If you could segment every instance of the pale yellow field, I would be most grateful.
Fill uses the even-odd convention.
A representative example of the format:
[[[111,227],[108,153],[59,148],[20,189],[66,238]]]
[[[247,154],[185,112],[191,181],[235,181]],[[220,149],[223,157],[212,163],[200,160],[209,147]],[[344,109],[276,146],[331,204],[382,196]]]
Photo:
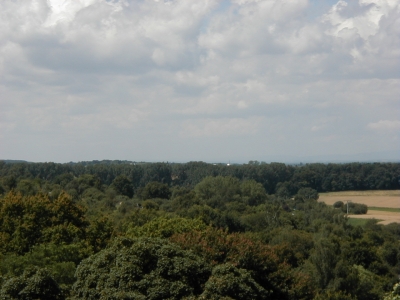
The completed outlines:
[[[372,207],[400,208],[400,190],[393,191],[355,191],[341,192],[321,193],[318,201],[324,202],[329,205],[333,205],[336,201],[342,201],[345,203],[349,200],[356,203],[366,204],[367,206]],[[368,210],[368,213],[365,215],[351,215],[348,217],[355,218],[373,218],[381,220],[380,224],[388,224],[394,222],[400,223],[400,212],[388,212],[384,211]]]
[[[343,201],[344,203],[348,200],[352,201],[352,202],[365,204],[368,206],[383,207],[396,208],[400,208],[400,190],[396,190],[394,191],[356,191],[342,192],[320,193],[319,196],[319,201],[325,202],[326,204],[331,205],[338,201]]]
[[[377,190],[371,191],[346,191],[334,192],[320,193],[320,195],[329,196],[379,196],[396,196],[400,197],[400,190]]]

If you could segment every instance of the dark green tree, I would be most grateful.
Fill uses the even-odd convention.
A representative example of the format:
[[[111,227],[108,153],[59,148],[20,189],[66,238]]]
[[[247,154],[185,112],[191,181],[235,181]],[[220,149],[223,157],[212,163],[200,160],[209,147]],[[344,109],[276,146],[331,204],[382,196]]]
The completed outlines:
[[[267,198],[266,192],[262,184],[258,183],[254,180],[246,180],[242,182],[240,186],[242,198],[243,198],[243,202],[251,206],[257,206],[257,205],[265,203],[266,202]]]
[[[230,202],[241,200],[240,181],[236,178],[228,176],[225,177],[221,176],[215,177],[207,177],[195,186],[195,191],[197,196],[208,205],[214,208],[223,208],[225,203]]]
[[[171,195],[171,192],[167,184],[164,184],[159,182],[153,181],[154,182],[149,182],[140,192],[140,198],[144,200],[149,199],[159,198],[162,199],[169,199]]]
[[[310,259],[314,266],[315,270],[314,278],[316,282],[321,289],[325,289],[328,285],[334,278],[334,272],[338,259],[337,250],[338,252],[338,245],[326,238],[322,238],[316,242],[315,247],[311,255]]]
[[[46,269],[34,268],[29,268],[20,276],[11,278],[5,281],[2,286],[0,292],[0,298],[3,299],[31,300],[36,299],[53,300],[59,300],[64,299],[61,289],[57,283]]]
[[[212,275],[205,285],[205,290],[199,299],[204,299],[217,300],[225,298],[223,297],[228,297],[232,299],[243,300],[254,299],[252,300],[265,299],[272,299],[270,296],[272,292],[266,290],[253,279],[250,272],[244,269],[240,269],[230,264],[223,264],[215,267],[212,272]]]
[[[7,176],[3,177],[2,181],[2,185],[5,187],[6,191],[10,191],[15,188],[16,188],[18,182],[17,181],[16,177],[12,175]]]
[[[306,187],[308,188],[300,188],[295,197],[295,200],[303,202],[311,200],[318,200],[319,196],[317,190],[310,188]]]
[[[209,265],[202,259],[189,251],[182,250],[176,245],[164,240],[156,238],[123,239],[119,238],[109,248],[105,249],[83,261],[78,267],[76,273],[77,280],[73,289],[75,299],[83,299],[87,300],[96,299],[146,299],[150,300],[163,299],[180,299],[201,294],[203,285],[207,280],[211,272]]]
[[[118,194],[124,195],[130,198],[133,196],[133,187],[131,182],[126,175],[119,175],[114,179],[112,183],[112,187],[116,190]]]

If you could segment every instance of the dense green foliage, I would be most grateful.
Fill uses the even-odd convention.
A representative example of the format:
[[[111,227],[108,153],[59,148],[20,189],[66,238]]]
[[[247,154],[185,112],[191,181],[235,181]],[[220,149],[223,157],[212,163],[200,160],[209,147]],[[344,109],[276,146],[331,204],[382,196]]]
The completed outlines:
[[[76,273],[77,279],[73,288],[77,299],[176,299],[201,294],[201,287],[209,276],[210,268],[204,260],[190,252],[182,249],[166,240],[154,238],[142,238],[133,240],[125,239],[116,239],[111,246],[83,261],[78,267]]]
[[[397,283],[400,264],[400,224],[378,225],[375,220],[366,221],[364,226],[351,226],[346,218],[347,204],[340,202],[331,207],[317,201],[319,192],[324,191],[380,189],[399,189],[400,165],[395,163],[375,164],[312,164],[301,166],[252,162],[244,165],[215,165],[198,162],[183,164],[153,163],[135,163],[115,161],[94,162],[72,164],[34,163],[0,163],[0,299],[276,299],[397,299],[399,292]],[[368,209],[364,204],[349,203],[350,213],[366,213]]]
[[[22,299],[26,300],[31,299],[52,299],[56,300],[60,299],[64,299],[61,289],[57,283],[52,277],[52,276],[47,270],[43,269],[32,268],[25,270],[21,276],[15,277],[5,281],[1,288],[0,293],[1,299]]]
[[[189,187],[193,187],[208,176],[231,176],[240,180],[247,179],[252,179],[261,184],[268,194],[273,194],[279,190],[283,193],[296,194],[300,188],[308,187],[320,192],[354,190],[399,189],[400,163],[380,163],[308,164],[299,166],[287,165],[280,163],[261,163],[254,161],[241,165],[209,164],[201,162],[191,162],[183,164],[163,163],[139,163],[119,161],[98,161],[62,164],[50,163],[6,163],[0,160],[0,176],[2,180],[2,188],[6,191],[16,188],[33,194],[41,188],[44,183],[56,184],[60,188],[73,191],[79,194],[89,186],[99,188],[101,184],[109,186],[112,184],[117,191],[130,197],[131,193],[151,182],[157,182],[169,185]],[[33,181],[19,183],[23,179],[36,179]]]

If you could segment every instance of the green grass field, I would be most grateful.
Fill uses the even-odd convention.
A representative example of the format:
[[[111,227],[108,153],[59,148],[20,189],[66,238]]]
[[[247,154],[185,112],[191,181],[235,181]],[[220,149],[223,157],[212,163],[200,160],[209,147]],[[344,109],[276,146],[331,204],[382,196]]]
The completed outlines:
[[[396,208],[382,207],[372,207],[368,206],[368,210],[384,211],[393,212],[399,212],[400,214],[400,208]]]
[[[395,196],[400,197],[400,190],[371,190],[367,191],[348,191],[332,192],[320,193],[320,195],[328,196],[335,196],[333,197],[341,196],[345,197],[346,196]]]
[[[364,226],[367,222],[371,220],[372,219],[361,219],[353,218],[349,218],[348,220],[348,224],[352,225],[353,226]],[[382,220],[377,220],[378,222]]]

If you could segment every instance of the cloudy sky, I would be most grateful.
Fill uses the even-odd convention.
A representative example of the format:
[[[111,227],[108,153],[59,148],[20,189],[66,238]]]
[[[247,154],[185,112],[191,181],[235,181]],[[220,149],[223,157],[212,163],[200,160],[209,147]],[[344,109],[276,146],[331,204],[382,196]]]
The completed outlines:
[[[354,161],[367,156],[374,158],[400,158],[400,2],[396,0],[361,0],[357,1],[305,0],[0,0],[0,158],[60,162],[109,159],[182,162],[200,160],[208,162],[285,161],[307,159],[340,159],[351,156]]]

